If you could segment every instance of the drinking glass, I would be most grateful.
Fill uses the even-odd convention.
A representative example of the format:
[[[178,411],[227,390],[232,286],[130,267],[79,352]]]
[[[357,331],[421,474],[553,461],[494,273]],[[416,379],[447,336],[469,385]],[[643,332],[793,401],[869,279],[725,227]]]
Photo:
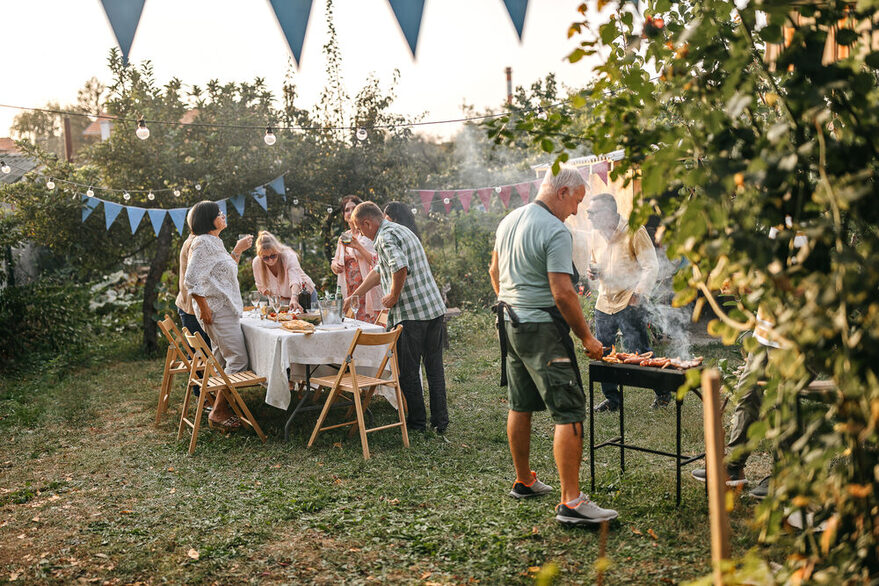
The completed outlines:
[[[281,299],[279,295],[271,294],[269,298],[272,309],[276,314],[280,311]]]
[[[267,312],[267,308],[268,302],[267,298],[263,296],[260,296],[258,303],[259,312],[261,320],[264,320]]]
[[[350,307],[354,315],[353,320],[357,318],[358,311],[360,307],[360,299],[359,295],[352,295],[350,301]]]
[[[259,300],[261,295],[259,291],[250,291],[249,297],[251,304],[255,308],[251,311],[254,318],[258,315],[258,306]]]

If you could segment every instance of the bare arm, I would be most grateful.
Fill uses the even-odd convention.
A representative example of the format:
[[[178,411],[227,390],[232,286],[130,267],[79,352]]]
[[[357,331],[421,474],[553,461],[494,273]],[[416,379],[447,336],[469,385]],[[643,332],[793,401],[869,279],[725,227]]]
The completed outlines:
[[[499,295],[499,268],[497,251],[492,251],[492,257],[491,264],[489,268],[489,274],[491,281],[491,283],[496,295]]]
[[[382,298],[382,303],[384,306],[389,308],[394,306],[398,301],[408,273],[408,267],[403,267],[393,274],[392,279],[391,292],[386,295]]]
[[[574,333],[581,341],[588,355],[594,359],[600,359],[602,355],[602,345],[592,334],[581,309],[577,295],[571,282],[570,274],[549,272],[548,274],[550,287],[554,300],[562,315]]]
[[[344,301],[342,310],[347,311],[349,307],[352,295],[363,296],[373,288],[380,284],[380,274],[376,269],[372,269],[363,280],[360,286],[355,289]]]

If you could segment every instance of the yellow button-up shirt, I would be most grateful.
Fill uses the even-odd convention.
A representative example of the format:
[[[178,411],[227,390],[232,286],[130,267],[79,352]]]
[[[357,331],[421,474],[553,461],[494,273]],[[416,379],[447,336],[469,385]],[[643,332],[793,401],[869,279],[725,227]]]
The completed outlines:
[[[616,230],[609,239],[605,239],[599,230],[593,230],[591,241],[591,262],[599,264],[599,289],[595,309],[607,314],[614,314],[626,308],[633,294],[640,296],[648,295],[656,283],[658,272],[658,263],[655,249],[646,229],[642,226],[633,234],[629,233],[627,219],[621,218]]]

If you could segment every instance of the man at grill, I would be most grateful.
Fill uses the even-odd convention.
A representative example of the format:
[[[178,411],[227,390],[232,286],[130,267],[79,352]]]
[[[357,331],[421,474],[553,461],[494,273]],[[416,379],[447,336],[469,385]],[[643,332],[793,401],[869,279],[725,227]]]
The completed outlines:
[[[554,490],[538,479],[529,462],[532,412],[548,409],[555,424],[553,451],[561,483],[561,501],[556,508],[556,520],[566,524],[598,523],[616,518],[616,511],[599,507],[579,490],[579,468],[582,455],[583,423],[586,414],[585,397],[570,333],[572,329],[590,357],[597,359],[601,356],[601,345],[592,334],[582,312],[573,284],[576,279],[572,259],[573,247],[572,236],[562,221],[576,212],[585,194],[585,182],[574,167],[562,166],[557,175],[547,172],[534,203],[513,211],[499,225],[489,273],[497,297],[498,328],[502,354],[501,386],[508,384],[509,408],[507,430],[516,478],[510,497],[521,498],[540,496]]]
[[[618,331],[622,334],[622,340],[627,352],[642,353],[650,350],[646,327],[644,303],[656,281],[658,272],[658,263],[654,247],[646,230],[642,225],[633,233],[629,232],[628,222],[618,212],[615,198],[608,192],[591,197],[587,213],[594,230],[590,245],[590,263],[587,277],[591,280],[597,279],[599,284],[595,310],[595,333],[602,345],[608,348],[615,345]],[[601,384],[605,399],[593,409],[597,412],[618,411],[620,402],[620,390],[618,385]],[[653,409],[670,404],[670,394],[657,394],[652,405]]]

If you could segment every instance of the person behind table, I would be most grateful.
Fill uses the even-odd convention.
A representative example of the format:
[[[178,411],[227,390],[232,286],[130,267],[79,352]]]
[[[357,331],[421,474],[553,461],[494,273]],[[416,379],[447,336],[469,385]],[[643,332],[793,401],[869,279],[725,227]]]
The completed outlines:
[[[392,201],[385,206],[384,210],[385,218],[391,221],[406,227],[411,231],[420,239],[420,234],[416,224],[415,217],[409,206],[399,201]]]
[[[370,272],[377,262],[377,256],[372,241],[358,231],[351,218],[354,208],[363,201],[355,195],[349,195],[342,198],[341,205],[345,222],[349,225],[349,229],[339,237],[336,252],[331,263],[331,269],[338,277],[338,284],[344,297],[349,297],[363,281],[364,277]],[[377,314],[382,309],[381,300],[383,293],[381,287],[374,287],[362,298],[355,316],[357,320],[373,322]]]
[[[630,233],[627,220],[618,213],[615,198],[609,192],[592,196],[587,213],[594,229],[590,245],[591,262],[587,275],[589,279],[598,279],[599,287],[595,307],[595,335],[604,347],[610,348],[616,344],[617,333],[621,332],[625,351],[639,353],[651,351],[647,333],[644,302],[657,280],[658,264],[655,249],[645,228],[641,226],[634,233]],[[593,409],[597,412],[618,411],[621,397],[619,385],[602,383],[602,389],[605,399]],[[650,408],[655,409],[670,404],[670,394],[658,392]]]
[[[408,406],[407,426],[417,431],[426,429],[426,415],[420,371],[423,362],[428,382],[432,425],[440,435],[445,433],[449,422],[447,409],[442,340],[443,324],[446,308],[434,279],[423,248],[415,234],[405,226],[386,220],[381,209],[374,202],[364,202],[355,207],[352,217],[359,231],[373,241],[379,262],[352,294],[361,296],[380,283],[386,294],[382,300],[383,306],[389,308],[388,330],[402,323],[403,329],[397,345],[401,388]],[[345,310],[350,304],[350,296],[344,300]]]
[[[243,306],[239,289],[237,263],[242,252],[250,245],[249,238],[240,240],[231,254],[227,252],[219,235],[227,227],[225,215],[214,201],[201,201],[192,207],[190,228],[195,236],[190,246],[188,262],[184,278],[184,284],[194,302],[195,313],[202,327],[212,339],[212,352],[228,375],[245,370],[248,364],[248,357],[240,322]],[[209,417],[210,421],[228,431],[240,428],[241,422],[233,413],[223,393],[218,393]]]
[[[252,262],[253,273],[256,287],[259,292],[265,295],[279,295],[285,304],[289,299],[290,308],[297,313],[303,311],[297,299],[299,295],[304,289],[313,296],[315,292],[315,286],[312,280],[302,269],[296,254],[290,247],[282,244],[274,235],[267,231],[259,231],[256,241],[256,255]]]
[[[570,333],[572,329],[590,357],[601,358],[601,345],[591,332],[583,314],[574,288],[573,245],[572,235],[563,222],[576,211],[585,194],[585,184],[577,169],[563,164],[556,176],[547,171],[534,203],[516,209],[503,219],[498,226],[489,273],[493,288],[498,297],[498,329],[503,357],[501,384],[508,384],[508,405],[507,432],[516,478],[510,496],[521,499],[550,493],[553,489],[539,480],[530,466],[531,413],[548,409],[555,425],[553,451],[561,483],[561,501],[555,509],[558,522],[572,525],[608,521],[617,517],[616,511],[599,507],[578,489],[586,403]]]

